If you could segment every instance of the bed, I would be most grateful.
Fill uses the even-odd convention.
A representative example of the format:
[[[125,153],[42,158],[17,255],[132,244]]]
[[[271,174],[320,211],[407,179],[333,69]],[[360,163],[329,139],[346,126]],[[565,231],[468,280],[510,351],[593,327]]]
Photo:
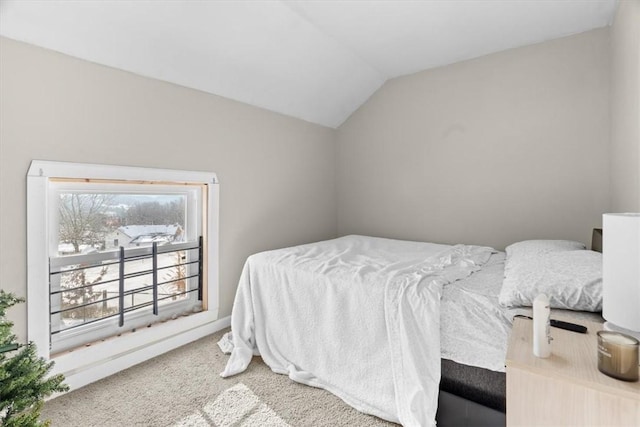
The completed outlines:
[[[233,347],[223,377],[244,372],[253,355],[259,355],[274,372],[287,375],[296,381],[328,390],[358,410],[407,426],[445,425],[505,425],[505,384],[504,363],[507,341],[513,317],[527,297],[519,287],[506,295],[505,253],[487,247],[468,245],[447,245],[386,239],[354,235],[317,243],[264,252],[249,257],[242,272],[232,312],[232,335],[224,337]],[[586,298],[595,306],[587,308],[597,311],[597,277],[594,298]],[[589,252],[570,244],[567,250]],[[568,295],[575,300],[575,291],[569,290],[560,300]],[[530,260],[530,253],[524,250],[521,255]],[[538,273],[523,271],[527,277]]]

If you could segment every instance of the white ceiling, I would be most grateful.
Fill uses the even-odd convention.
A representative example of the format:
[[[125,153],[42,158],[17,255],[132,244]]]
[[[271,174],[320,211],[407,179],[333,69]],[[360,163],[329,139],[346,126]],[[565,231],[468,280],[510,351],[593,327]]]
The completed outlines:
[[[120,0],[82,1],[34,1],[0,0],[0,35],[58,51],[87,60],[215,94],[330,127],[338,127],[388,79],[510,48],[536,43],[609,25],[614,15],[618,0],[515,0],[277,1],[174,1],[124,1]]]

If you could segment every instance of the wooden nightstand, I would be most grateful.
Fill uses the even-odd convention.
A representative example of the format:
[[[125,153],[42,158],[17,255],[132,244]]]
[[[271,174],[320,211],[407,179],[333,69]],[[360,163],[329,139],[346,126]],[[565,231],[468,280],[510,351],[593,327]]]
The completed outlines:
[[[584,321],[575,322],[587,326],[588,334],[580,334],[551,327],[552,343],[552,356],[546,359],[534,357],[532,350],[532,319],[515,318],[506,357],[507,392],[507,426],[531,426],[536,425],[559,426],[640,426],[640,382],[628,383],[611,378],[599,372],[597,368],[597,331],[602,330],[602,324]]]

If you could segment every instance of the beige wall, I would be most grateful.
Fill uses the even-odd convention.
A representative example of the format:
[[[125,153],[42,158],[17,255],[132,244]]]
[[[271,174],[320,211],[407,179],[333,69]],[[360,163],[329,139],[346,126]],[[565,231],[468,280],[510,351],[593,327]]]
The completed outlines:
[[[330,129],[280,115],[215,96],[112,69],[0,37],[0,288],[26,296],[26,172],[32,159],[53,160],[211,171],[216,172],[220,180],[220,286],[221,316],[229,315],[241,267],[247,256],[256,251],[334,237],[336,232],[335,161],[335,132]],[[26,330],[26,308],[23,304],[10,311],[18,332],[23,338]]]
[[[338,130],[338,230],[340,234],[357,233],[399,238],[452,243],[459,242],[491,245],[500,248],[516,240],[531,238],[567,238],[589,242],[592,227],[599,226],[609,200],[609,105],[608,28],[535,45],[511,50],[395,79],[388,82]]]
[[[640,0],[622,0],[619,4],[614,23],[611,29],[611,186],[611,210],[615,212],[640,212]]]

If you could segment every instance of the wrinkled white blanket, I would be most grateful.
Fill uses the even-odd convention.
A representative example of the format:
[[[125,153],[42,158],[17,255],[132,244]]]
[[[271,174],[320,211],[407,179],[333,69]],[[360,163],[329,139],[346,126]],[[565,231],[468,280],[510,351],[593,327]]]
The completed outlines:
[[[232,312],[233,351],[222,376],[226,377],[245,371],[253,355],[261,355],[265,363],[275,372],[289,375],[293,380],[328,390],[358,410],[407,426],[424,426],[435,425],[440,374],[440,301],[443,285],[468,276],[488,260],[493,250],[485,247],[457,245],[453,246],[356,236],[347,236],[339,239],[260,253],[249,257],[242,272]]]

